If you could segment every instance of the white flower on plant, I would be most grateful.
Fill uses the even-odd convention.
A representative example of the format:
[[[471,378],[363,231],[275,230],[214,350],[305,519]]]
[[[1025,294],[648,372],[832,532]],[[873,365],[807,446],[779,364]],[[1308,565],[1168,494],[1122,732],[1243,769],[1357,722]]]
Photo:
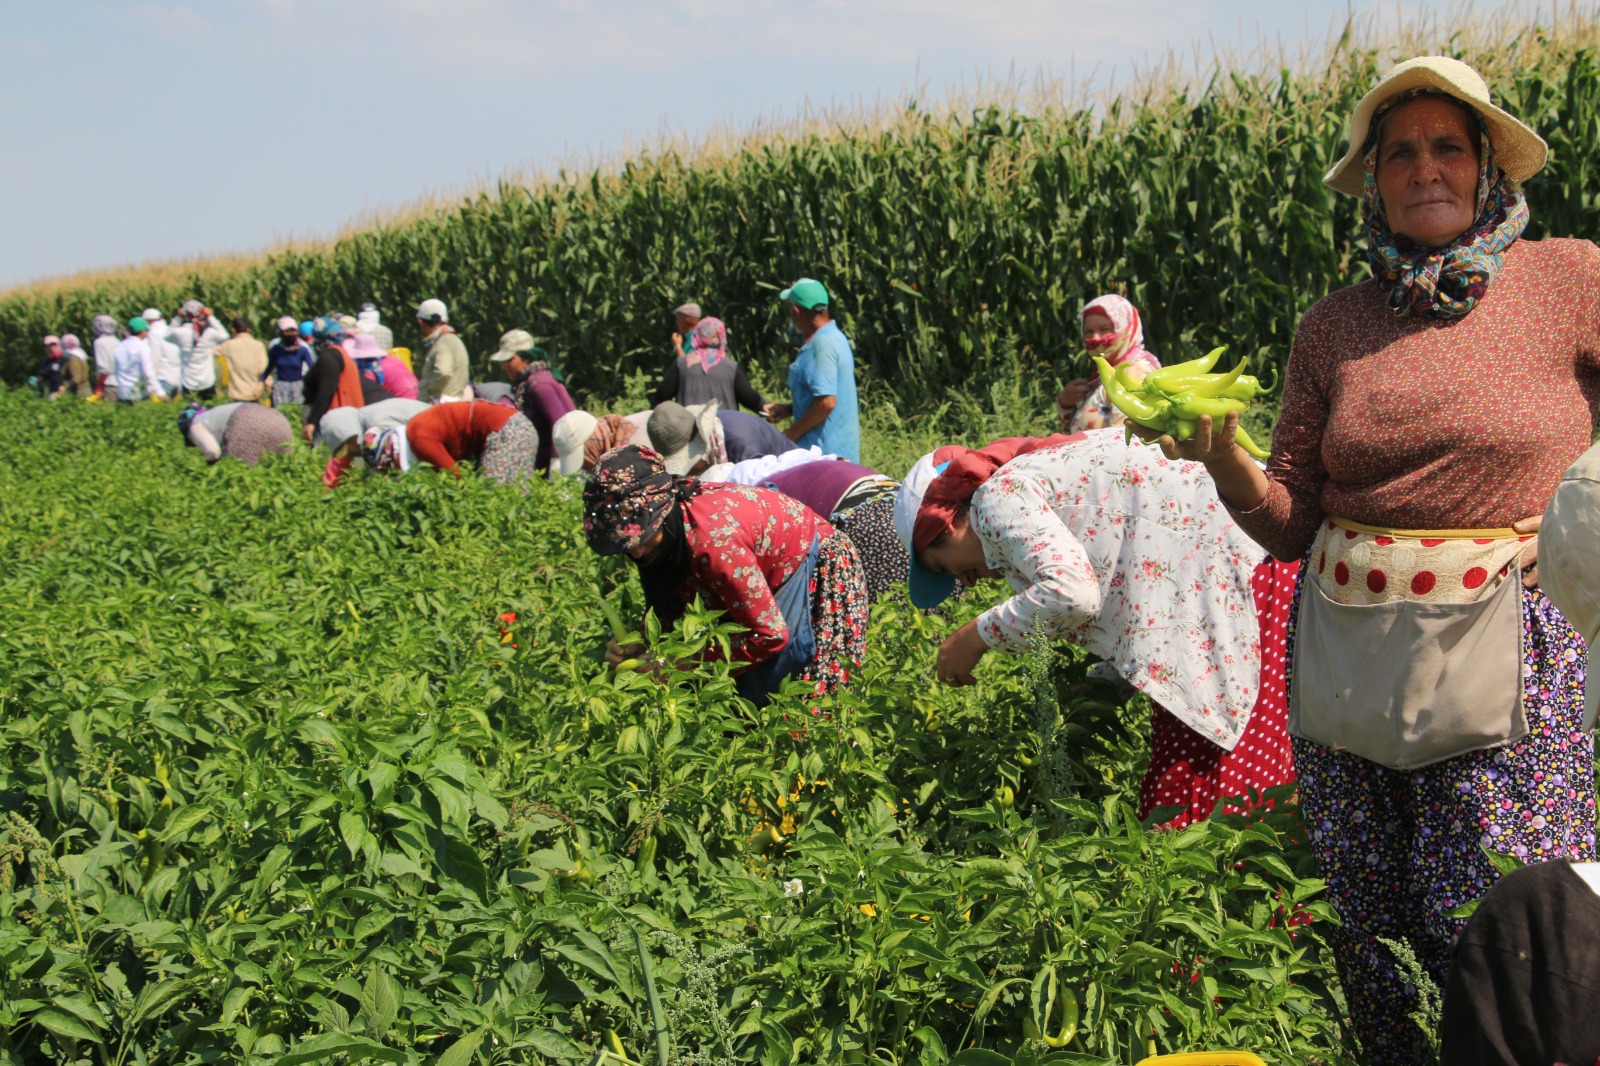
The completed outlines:
[[[801,880],[797,878],[783,882],[784,896],[787,898],[792,898],[799,897],[803,892],[803,885]]]

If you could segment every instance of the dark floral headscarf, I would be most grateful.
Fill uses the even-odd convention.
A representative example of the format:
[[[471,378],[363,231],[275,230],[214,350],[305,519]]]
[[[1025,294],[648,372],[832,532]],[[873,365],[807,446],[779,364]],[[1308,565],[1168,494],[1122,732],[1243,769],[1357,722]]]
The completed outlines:
[[[664,526],[676,506],[700,493],[700,483],[692,479],[674,477],[666,471],[663,458],[658,452],[635,445],[628,445],[610,451],[601,456],[584,490],[584,531],[591,549],[601,556],[623,553],[646,541]]]
[[[1374,275],[1388,295],[1389,308],[1397,314],[1453,319],[1467,315],[1487,291],[1502,264],[1505,251],[1522,235],[1530,216],[1521,186],[1507,178],[1496,162],[1493,144],[1484,119],[1467,104],[1476,122],[1481,146],[1475,217],[1472,226],[1446,248],[1426,249],[1391,231],[1376,183],[1378,136],[1384,117],[1400,104],[1425,94],[1461,102],[1425,88],[1398,94],[1374,113],[1364,151],[1363,215],[1368,231],[1368,254]]]

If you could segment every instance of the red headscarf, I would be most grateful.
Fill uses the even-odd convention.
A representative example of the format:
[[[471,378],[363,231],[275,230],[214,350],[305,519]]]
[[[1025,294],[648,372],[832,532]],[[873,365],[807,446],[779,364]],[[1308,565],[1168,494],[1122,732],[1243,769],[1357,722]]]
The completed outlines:
[[[981,449],[970,449],[957,445],[942,447],[934,452],[932,458],[935,465],[948,463],[944,472],[929,483],[919,507],[912,534],[914,553],[920,553],[951,527],[958,511],[997,470],[1016,457],[1038,450],[1085,439],[1084,433],[1070,435],[1054,434],[1045,438],[1017,437],[1000,439]]]

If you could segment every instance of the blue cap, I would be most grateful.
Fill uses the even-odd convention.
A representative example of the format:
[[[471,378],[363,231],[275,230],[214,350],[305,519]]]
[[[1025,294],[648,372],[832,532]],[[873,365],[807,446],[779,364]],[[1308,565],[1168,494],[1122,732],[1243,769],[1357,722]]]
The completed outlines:
[[[912,556],[908,581],[910,596],[913,606],[919,609],[929,609],[940,605],[953,593],[957,584],[957,579],[954,575],[938,574],[926,568]]]
[[[313,336],[314,330],[314,324],[313,320],[305,320],[299,323],[298,331],[301,336],[307,338]]]

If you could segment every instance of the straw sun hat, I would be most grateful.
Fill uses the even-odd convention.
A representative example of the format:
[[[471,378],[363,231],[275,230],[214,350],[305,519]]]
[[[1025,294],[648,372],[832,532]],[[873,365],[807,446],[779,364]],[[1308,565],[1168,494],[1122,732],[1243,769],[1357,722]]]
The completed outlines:
[[[1362,152],[1374,112],[1388,100],[1411,89],[1429,89],[1456,98],[1483,117],[1499,166],[1512,181],[1523,182],[1544,166],[1548,150],[1545,141],[1529,127],[1491,103],[1488,87],[1480,75],[1467,64],[1448,57],[1424,56],[1398,64],[1361,99],[1352,116],[1348,153],[1325,175],[1324,183],[1334,190],[1356,196],[1363,193],[1364,175]]]

